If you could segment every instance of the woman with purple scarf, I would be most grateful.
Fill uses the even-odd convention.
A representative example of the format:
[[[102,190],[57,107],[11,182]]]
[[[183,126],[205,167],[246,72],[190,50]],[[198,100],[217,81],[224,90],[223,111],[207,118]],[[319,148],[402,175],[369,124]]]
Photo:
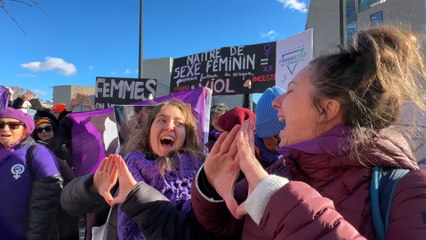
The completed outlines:
[[[52,152],[43,146],[39,145],[29,148],[36,143],[31,137],[31,134],[34,129],[34,121],[31,116],[18,109],[6,108],[0,112],[0,174],[1,178],[0,191],[3,195],[0,199],[0,235],[2,239],[9,239],[13,240],[24,239],[59,239],[60,237],[57,226],[58,223],[56,217],[60,209],[60,204],[59,199],[62,188],[62,180],[56,160]]]
[[[125,162],[136,181],[141,183],[136,186],[143,192],[145,197],[152,194],[146,191],[159,193],[159,198],[171,202],[175,208],[184,214],[190,210],[190,191],[193,178],[204,160],[203,146],[199,138],[195,120],[188,105],[178,100],[171,100],[157,105],[152,109],[145,127],[139,130],[140,132],[124,146]],[[102,161],[95,174],[74,179],[65,188],[61,198],[63,208],[69,212],[75,214],[98,211],[100,205],[106,206],[106,202],[113,207],[108,222],[108,239],[146,239],[138,225],[139,211],[123,208],[120,204],[116,207],[118,203],[122,203],[124,199],[115,199],[111,196],[116,192],[117,174],[106,174],[107,169],[110,173],[113,159],[124,160],[118,155],[111,155]],[[120,188],[118,192],[125,191]]]

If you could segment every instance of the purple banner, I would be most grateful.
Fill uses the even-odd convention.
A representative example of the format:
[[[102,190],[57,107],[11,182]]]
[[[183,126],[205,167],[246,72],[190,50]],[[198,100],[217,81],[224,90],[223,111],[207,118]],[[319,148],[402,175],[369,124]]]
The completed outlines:
[[[7,88],[2,86],[0,86],[0,111],[1,111],[7,107],[8,105],[9,94]]]

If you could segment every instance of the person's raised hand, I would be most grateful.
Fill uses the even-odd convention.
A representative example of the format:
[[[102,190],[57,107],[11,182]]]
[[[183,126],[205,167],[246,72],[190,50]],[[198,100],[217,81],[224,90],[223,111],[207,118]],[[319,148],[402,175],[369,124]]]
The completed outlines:
[[[79,105],[80,105],[81,100],[78,93],[74,94],[74,95],[70,102],[70,111],[72,111],[74,107],[78,106]]]
[[[268,176],[268,173],[264,170],[262,166],[255,156],[254,141],[254,120],[250,118],[250,119],[245,120],[236,138],[238,150],[239,165],[245,176],[248,182],[249,187],[248,190],[248,195],[250,195],[259,182],[264,178]],[[248,213],[247,212],[242,202],[239,206],[231,208],[228,207],[231,212],[235,218],[239,219]]]
[[[25,93],[20,96],[20,98],[24,100],[25,101],[29,101],[29,91],[26,91]]]
[[[95,188],[100,195],[103,196],[106,202],[111,205],[113,198],[111,194],[111,189],[113,188],[117,181],[118,176],[117,167],[114,160],[115,158],[113,153],[107,157],[103,159],[100,165],[96,171],[93,178],[93,183]]]
[[[6,87],[9,97],[9,101],[13,101],[14,99],[14,90],[10,87]]]
[[[95,110],[95,107],[94,106],[91,102],[90,97],[89,99],[88,95],[81,93],[80,97],[81,99],[81,105],[91,110]]]
[[[234,186],[240,171],[237,154],[238,150],[235,138],[240,129],[240,125],[236,125],[229,133],[226,132],[221,134],[215,143],[207,157],[204,164],[204,169],[207,179],[221,197],[225,200],[226,204],[229,209],[235,209],[238,205],[233,194]]]
[[[123,203],[128,195],[135,186],[137,183],[133,176],[128,169],[127,165],[126,164],[123,159],[119,155],[115,154],[116,156],[114,160],[116,165],[118,168],[119,194],[111,201],[111,206]]]
[[[35,93],[29,92],[28,92],[24,95],[26,95],[26,100],[29,101],[34,100],[32,99],[37,99],[37,97],[33,94]]]

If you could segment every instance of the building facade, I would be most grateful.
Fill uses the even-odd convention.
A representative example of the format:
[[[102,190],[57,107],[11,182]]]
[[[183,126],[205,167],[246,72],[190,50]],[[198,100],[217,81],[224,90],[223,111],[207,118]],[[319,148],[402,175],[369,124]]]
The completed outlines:
[[[310,2],[306,26],[306,29],[312,28],[314,31],[314,41],[313,45],[314,53],[314,57],[324,54],[337,51],[337,45],[346,45],[351,42],[352,38],[356,32],[364,27],[377,24],[384,23],[401,25],[411,27],[411,29],[419,33],[425,33],[426,21],[426,0],[311,0]]]

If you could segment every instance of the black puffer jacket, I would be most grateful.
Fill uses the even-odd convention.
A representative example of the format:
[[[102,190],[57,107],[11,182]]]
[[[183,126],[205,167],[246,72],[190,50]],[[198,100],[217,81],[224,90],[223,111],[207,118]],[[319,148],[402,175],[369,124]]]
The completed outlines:
[[[141,181],[129,194],[122,206],[122,211],[128,215],[132,220],[136,222],[144,235],[146,239],[179,239],[186,240],[205,239],[209,240],[218,239],[231,239],[233,238],[221,237],[222,238],[216,237],[204,230],[196,218],[192,210],[187,213],[184,213],[176,209],[176,206],[172,203],[167,198],[154,188]]]
[[[81,216],[87,214],[86,233],[86,239],[91,239],[91,228],[94,226],[100,226],[105,223],[110,207],[105,201],[103,197],[98,194],[93,186],[93,174],[88,174],[74,179],[67,184],[62,191],[60,199],[62,208],[68,213],[73,216]],[[116,208],[114,207],[108,223],[108,235],[107,239],[110,240],[118,239],[116,231]],[[112,191],[113,192],[117,191],[115,187]]]
[[[61,239],[61,227],[60,214],[61,210],[59,198],[63,187],[63,179],[59,173],[50,176],[39,178],[36,176],[33,162],[35,157],[40,157],[35,154],[36,148],[45,148],[44,146],[36,145],[36,146],[28,148],[26,155],[27,164],[31,169],[31,174],[33,178],[32,189],[30,200],[28,226],[27,235],[27,239],[53,239],[51,240]],[[24,141],[22,142],[20,147],[23,147],[36,144],[33,139],[29,137]]]
[[[144,235],[146,239],[183,239],[187,240],[198,239],[219,239],[207,232],[201,227],[191,210],[187,215],[176,209],[175,205],[169,201],[166,197],[154,188],[141,181],[128,196],[122,205],[122,209],[132,220],[136,222]],[[81,177],[76,178],[66,185],[61,195],[61,200],[62,208],[72,215],[79,215],[89,213],[95,213],[96,219],[90,226],[99,226],[105,223],[109,208],[103,197],[96,193],[93,187],[93,174],[89,174]],[[117,218],[116,207],[114,207],[108,222],[107,239],[118,239],[117,232]],[[88,234],[85,239],[90,239],[92,234]],[[222,239],[231,239],[229,238],[219,238]],[[112,192],[116,191],[115,187]]]

